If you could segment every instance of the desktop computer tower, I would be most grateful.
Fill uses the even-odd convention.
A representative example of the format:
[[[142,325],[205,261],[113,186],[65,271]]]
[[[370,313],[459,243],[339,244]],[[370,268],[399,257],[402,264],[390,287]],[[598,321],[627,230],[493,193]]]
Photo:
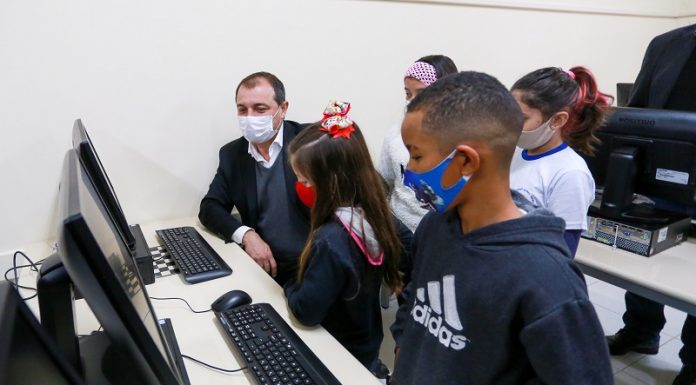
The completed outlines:
[[[134,257],[138,270],[145,285],[153,284],[155,281],[153,258],[148,245],[145,240],[144,235],[139,225],[138,224],[129,226],[136,241]]]
[[[588,211],[588,229],[582,233],[582,237],[593,240],[646,257],[650,257],[660,252],[670,248],[686,240],[692,219],[686,216],[659,211],[660,216],[669,219],[664,223],[643,223],[624,220],[618,220],[602,214],[594,204]]]

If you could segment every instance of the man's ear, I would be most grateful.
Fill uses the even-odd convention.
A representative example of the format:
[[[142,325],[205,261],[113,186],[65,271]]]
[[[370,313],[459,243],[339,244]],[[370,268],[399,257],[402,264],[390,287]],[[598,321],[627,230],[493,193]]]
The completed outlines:
[[[456,147],[456,151],[453,161],[458,164],[461,176],[465,176],[468,177],[472,175],[479,169],[480,165],[480,156],[477,150],[467,145],[460,145]]]
[[[289,102],[286,100],[281,103],[280,108],[282,109],[282,113],[283,115],[282,117],[284,120],[287,113],[289,105]]]

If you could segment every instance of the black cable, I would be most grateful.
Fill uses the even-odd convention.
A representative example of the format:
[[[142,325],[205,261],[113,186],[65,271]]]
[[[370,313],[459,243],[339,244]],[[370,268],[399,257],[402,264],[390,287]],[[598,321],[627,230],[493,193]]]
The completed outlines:
[[[30,262],[30,264],[33,270],[38,272],[38,271],[34,265],[33,261],[27,257],[24,253],[20,251],[16,251],[13,255],[13,266],[14,278],[14,282],[18,284],[17,265],[17,255],[21,255]]]
[[[212,309],[202,310],[195,310],[185,299],[177,297],[149,297],[150,299],[155,300],[163,301],[168,300],[176,300],[183,301],[189,308],[193,313],[206,313],[212,311]]]
[[[14,266],[5,271],[5,279],[14,284],[14,281],[10,280],[10,277],[6,276],[11,272],[15,272],[13,271],[21,269],[23,268],[32,267],[35,265],[28,264],[24,265]]]
[[[21,251],[16,251],[13,255],[13,267],[4,272],[4,279],[12,284],[17,290],[21,289],[30,290],[34,292],[31,296],[21,299],[24,301],[34,298],[38,295],[37,288],[25,286],[18,283],[18,276],[17,272],[19,269],[29,267],[36,272],[38,272],[38,266],[46,259],[43,259],[37,262],[32,261],[26,254]],[[17,256],[20,255],[29,262],[29,264],[23,265],[17,265]],[[9,272],[13,272],[14,277],[14,281],[11,281],[8,276]]]
[[[181,355],[181,356],[188,359],[193,361],[208,368],[228,373],[232,373],[241,371],[247,369],[247,367],[242,367],[238,369],[225,369],[221,368],[211,365],[199,360],[184,354]]]
[[[36,291],[36,289],[35,288],[21,285],[11,280],[8,276],[9,272],[15,271],[22,268],[30,267],[33,265],[19,265],[21,266],[12,267],[5,271],[4,275],[4,279],[7,281],[16,288],[18,289],[22,289]],[[27,299],[34,298],[32,297],[31,297]]]
[[[184,354],[182,354],[182,357],[186,358],[206,367],[216,370],[228,373],[232,373],[241,371],[247,369],[247,367],[242,367],[238,369],[225,369],[214,366]],[[204,311],[198,311],[193,308],[185,299],[176,297],[149,297],[150,299],[163,301],[166,300],[176,300],[183,301],[189,308],[193,313],[204,313],[212,311],[212,309],[202,310]]]

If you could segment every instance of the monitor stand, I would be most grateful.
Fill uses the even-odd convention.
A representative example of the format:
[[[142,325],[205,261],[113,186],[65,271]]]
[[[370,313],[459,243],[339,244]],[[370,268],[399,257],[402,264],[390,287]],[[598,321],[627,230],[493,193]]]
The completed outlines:
[[[634,189],[637,176],[640,153],[639,147],[625,146],[614,150],[610,155],[600,207],[601,216],[613,219],[621,223],[626,221],[652,225],[666,225],[674,220],[674,216],[653,208],[634,204]]]
[[[105,331],[98,331],[86,336],[79,337],[79,348],[84,361],[83,371],[85,382],[91,385],[128,385],[144,383],[135,371],[124,370],[123,362],[131,362],[131,357],[115,348]],[[187,374],[171,323],[170,319],[164,319],[159,322],[167,346],[171,348],[175,358],[178,373],[183,385],[191,385]]]
[[[182,355],[178,345],[171,320],[169,318],[159,319],[158,323],[167,346],[172,354],[179,374],[182,381],[183,385],[190,385],[190,381],[184,364]]]
[[[59,352],[83,377],[86,383],[96,385],[128,385],[144,383],[136,371],[123,370],[123,363],[133,362],[133,358],[115,348],[105,331],[97,331],[85,336],[77,336],[74,307],[75,295],[72,282],[57,254],[53,254],[42,263],[37,288],[41,323],[49,336],[56,342]],[[159,322],[165,341],[166,348],[170,350],[176,361],[176,371],[183,385],[190,385],[188,377],[170,321],[166,319]]]
[[[619,220],[649,224],[662,225],[668,224],[673,217],[660,210],[653,207],[638,205],[632,205],[622,212]]]
[[[143,383],[142,379],[138,377],[137,371],[125,370],[123,364],[131,361],[130,357],[119,352],[111,343],[110,339],[104,331],[99,331],[79,338],[79,347],[82,358],[83,368],[82,373],[86,383],[97,385],[122,385]]]

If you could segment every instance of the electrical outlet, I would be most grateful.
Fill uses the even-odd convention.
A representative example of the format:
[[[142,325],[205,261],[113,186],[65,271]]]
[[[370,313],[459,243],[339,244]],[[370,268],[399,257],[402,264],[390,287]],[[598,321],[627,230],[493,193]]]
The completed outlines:
[[[11,250],[0,252],[0,280],[5,280],[5,273],[13,267],[13,257],[16,251],[20,251],[24,252],[24,250],[19,249],[17,250]],[[20,265],[28,263],[18,255],[17,264]],[[13,282],[14,280],[14,276],[11,272],[7,274],[8,279]]]

